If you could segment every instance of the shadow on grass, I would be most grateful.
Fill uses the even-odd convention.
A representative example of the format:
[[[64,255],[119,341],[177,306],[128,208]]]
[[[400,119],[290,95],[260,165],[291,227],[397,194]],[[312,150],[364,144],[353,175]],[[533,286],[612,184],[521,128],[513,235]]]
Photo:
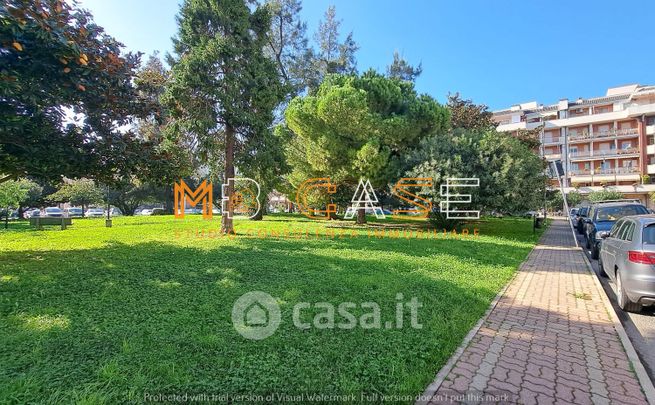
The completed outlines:
[[[491,242],[472,250],[469,241],[411,241],[404,245],[395,240],[298,240],[239,238],[237,244],[192,247],[150,242],[130,245],[114,242],[101,249],[58,251],[29,251],[0,254],[0,365],[0,398],[31,402],[83,400],[141,401],[145,392],[280,393],[381,393],[415,395],[421,392],[479,318],[519,261],[507,246],[502,252]],[[373,301],[381,307],[382,322],[395,319],[396,303],[416,297],[423,305],[418,314],[422,329],[411,328],[407,317],[403,329],[297,329],[291,320],[293,306],[300,302],[359,303]],[[230,320],[233,302],[247,291],[262,290],[276,297],[282,309],[282,324],[276,334],[262,341],[248,341],[236,333]],[[306,321],[319,311],[309,308]]]

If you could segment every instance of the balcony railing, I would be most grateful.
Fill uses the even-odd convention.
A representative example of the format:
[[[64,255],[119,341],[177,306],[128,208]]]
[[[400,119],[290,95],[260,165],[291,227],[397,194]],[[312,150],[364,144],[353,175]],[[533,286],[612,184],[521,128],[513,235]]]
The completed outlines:
[[[631,155],[635,155],[640,153],[639,148],[628,148],[624,149],[603,149],[593,150],[593,155],[591,150],[573,152],[569,153],[569,158],[599,157],[616,156]]]
[[[575,176],[605,175],[617,175],[632,174],[639,173],[639,167],[619,167],[617,168],[596,168],[592,170],[590,169],[573,169],[569,171],[570,175]]]
[[[591,133],[587,131],[577,132],[573,132],[569,134],[569,139],[572,140],[589,139],[593,139],[611,137],[617,136],[636,135],[639,133],[638,128],[625,128],[621,129],[612,129],[605,131],[598,131]]]
[[[570,152],[569,156],[572,158],[584,157],[588,157],[591,156],[591,151],[587,150],[586,151],[582,151]]]
[[[562,138],[558,137],[545,137],[544,140],[544,144],[555,144],[560,143],[562,142]]]

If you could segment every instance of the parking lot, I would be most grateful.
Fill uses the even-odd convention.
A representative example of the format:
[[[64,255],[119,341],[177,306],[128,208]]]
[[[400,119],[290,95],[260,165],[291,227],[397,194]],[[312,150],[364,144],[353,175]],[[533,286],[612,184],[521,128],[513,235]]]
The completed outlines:
[[[630,313],[623,311],[618,307],[616,299],[616,287],[614,282],[607,277],[600,276],[598,270],[598,261],[591,258],[590,250],[584,248],[584,236],[575,232],[579,245],[582,246],[585,253],[611,302],[646,369],[651,379],[655,381],[655,307],[645,307],[641,313]]]

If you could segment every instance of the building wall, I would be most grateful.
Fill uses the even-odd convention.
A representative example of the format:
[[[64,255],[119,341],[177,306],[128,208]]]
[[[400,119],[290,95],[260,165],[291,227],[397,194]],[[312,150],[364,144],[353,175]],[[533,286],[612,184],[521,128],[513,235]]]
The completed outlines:
[[[494,119],[499,123],[498,130],[512,132],[529,129],[541,128],[541,143],[540,154],[549,161],[561,160],[565,170],[564,187],[594,190],[609,187],[619,189],[631,198],[639,198],[650,205],[648,193],[655,190],[655,171],[655,86],[630,85],[608,89],[606,96],[584,100],[580,99],[573,101],[562,99],[559,103],[549,106],[538,105],[534,102],[517,105],[503,111],[494,113]],[[650,175],[650,181],[643,182],[642,175]]]

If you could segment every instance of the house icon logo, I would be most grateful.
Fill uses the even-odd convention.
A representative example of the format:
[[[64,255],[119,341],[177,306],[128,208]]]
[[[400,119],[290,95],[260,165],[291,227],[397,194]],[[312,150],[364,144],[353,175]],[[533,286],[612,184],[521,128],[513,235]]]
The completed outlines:
[[[262,291],[254,291],[241,295],[235,302],[232,311],[232,320],[235,330],[240,334],[247,339],[256,340],[261,340],[270,336],[276,331],[279,326],[281,319],[280,309],[274,297]]]

